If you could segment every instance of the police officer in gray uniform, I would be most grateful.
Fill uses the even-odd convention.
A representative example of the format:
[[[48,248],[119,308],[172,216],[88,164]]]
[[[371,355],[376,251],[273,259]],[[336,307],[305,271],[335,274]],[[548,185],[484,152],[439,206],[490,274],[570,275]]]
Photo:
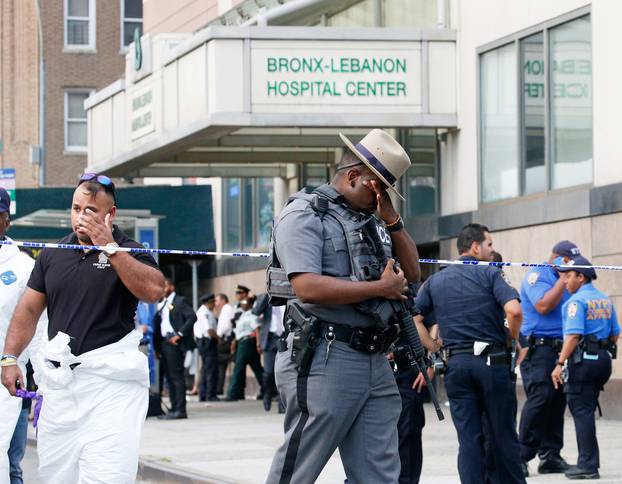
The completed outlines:
[[[279,392],[286,405],[284,442],[275,455],[267,480],[269,484],[314,483],[333,452],[338,448],[349,483],[397,483],[400,472],[397,427],[401,407],[400,396],[385,352],[398,334],[391,322],[402,302],[406,300],[407,283],[418,281],[420,274],[417,249],[392,204],[387,191],[411,165],[405,150],[385,131],[374,129],[355,146],[340,134],[349,149],[344,155],[330,184],[321,186],[312,193],[300,192],[292,196],[275,223],[273,231],[272,261],[268,271],[268,291],[274,303],[282,302],[291,288],[286,313],[287,338],[281,342],[275,370]]]

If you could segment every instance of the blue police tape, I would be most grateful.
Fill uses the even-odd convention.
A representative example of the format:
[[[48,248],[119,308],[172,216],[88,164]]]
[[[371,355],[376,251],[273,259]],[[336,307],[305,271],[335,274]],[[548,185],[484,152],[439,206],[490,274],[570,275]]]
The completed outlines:
[[[538,268],[548,267],[553,268],[591,268],[597,270],[605,270],[622,271],[622,266],[608,265],[594,265],[590,266],[578,265],[563,265],[544,263],[510,262],[496,262],[465,260],[451,260],[420,258],[418,262],[426,264],[480,266]],[[119,247],[114,250],[118,252],[141,253],[168,254],[198,256],[218,256],[241,257],[269,258],[270,254],[266,253],[233,252],[200,251],[194,250],[158,249]],[[11,245],[37,249],[41,248],[62,249],[95,250],[103,251],[105,247],[94,245],[66,244],[20,241],[0,240],[0,245]]]

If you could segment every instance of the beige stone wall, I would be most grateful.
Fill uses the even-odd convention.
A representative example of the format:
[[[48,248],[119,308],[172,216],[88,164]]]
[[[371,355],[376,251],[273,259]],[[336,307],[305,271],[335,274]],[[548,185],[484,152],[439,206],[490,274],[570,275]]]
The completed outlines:
[[[493,247],[502,254],[505,261],[541,262],[547,260],[554,244],[561,240],[567,239],[576,243],[585,255],[593,264],[608,265],[622,265],[622,245],[618,238],[622,232],[622,212],[595,217],[586,218],[503,231],[493,232]],[[614,271],[600,271],[594,285],[611,297],[619,313],[622,312],[622,272]],[[457,258],[456,238],[441,241],[440,254],[442,259],[453,259]],[[504,270],[514,287],[518,288],[527,271],[525,268],[505,268]],[[614,378],[622,379],[622,358],[614,360]]]
[[[202,285],[202,289],[216,293],[226,293],[232,301],[233,299],[235,288],[238,284],[242,284],[250,288],[253,294],[257,295],[266,292],[265,277],[265,270],[260,270],[258,271],[252,271],[217,277],[206,282],[206,284]]]
[[[37,27],[34,2],[19,0],[1,0],[0,5],[0,139],[4,145],[0,153],[0,168],[15,168],[17,187],[36,187],[38,179],[38,167],[29,163],[29,145],[38,145],[38,50]]]

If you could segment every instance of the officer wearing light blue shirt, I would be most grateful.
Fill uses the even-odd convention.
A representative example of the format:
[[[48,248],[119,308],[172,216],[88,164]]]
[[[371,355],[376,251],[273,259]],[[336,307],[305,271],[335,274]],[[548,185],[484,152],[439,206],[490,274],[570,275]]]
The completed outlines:
[[[536,267],[529,271],[522,282],[520,290],[521,304],[524,319],[521,328],[521,345],[529,350],[520,367],[522,380],[527,399],[520,418],[519,435],[523,472],[525,476],[529,475],[527,463],[537,455],[540,459],[538,473],[562,473],[568,469],[568,465],[560,454],[563,444],[564,411],[566,406],[566,398],[561,388],[556,390],[551,383],[550,375],[554,368],[563,343],[562,318],[561,308],[570,296],[556,270],[549,267]],[[579,247],[566,239],[555,244],[547,264],[561,264],[580,254]]]
[[[563,320],[564,344],[556,367],[551,376],[556,389],[563,384],[569,407],[574,420],[579,453],[577,464],[566,471],[566,477],[573,479],[599,478],[599,454],[594,415],[599,394],[611,375],[611,360],[620,331],[615,309],[610,299],[591,284],[596,277],[596,273],[591,264],[585,257],[579,256],[572,259],[568,264],[574,267],[560,268],[567,290],[573,295],[562,307]],[[566,382],[563,376],[563,367],[567,364],[568,374]]]

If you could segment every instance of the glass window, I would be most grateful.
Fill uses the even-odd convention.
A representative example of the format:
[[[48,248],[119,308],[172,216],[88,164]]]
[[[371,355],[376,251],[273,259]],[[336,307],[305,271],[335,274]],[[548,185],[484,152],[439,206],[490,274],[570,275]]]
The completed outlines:
[[[406,198],[407,202],[407,213],[409,217],[432,214],[436,213],[437,182],[436,169],[436,130],[416,129],[411,129],[407,131],[406,144],[407,149],[411,162],[411,166],[408,171],[407,176]]]
[[[121,0],[122,10],[122,47],[127,47],[130,43],[134,41],[135,35],[135,31],[138,30],[139,36],[142,36],[143,22],[142,20],[143,16],[143,11],[142,0]]]
[[[243,178],[243,197],[242,204],[243,208],[242,212],[243,222],[243,245],[244,249],[249,249],[255,246],[253,225],[254,217],[254,192],[253,187],[254,183],[254,179],[250,178]]]
[[[592,182],[592,76],[591,31],[590,17],[586,16],[551,29],[550,38],[551,84],[550,88],[551,106],[551,149],[552,171],[552,188],[560,188]]]
[[[65,47],[84,48],[95,49],[95,7],[94,0],[65,0]]]
[[[516,50],[513,43],[484,54],[480,58],[481,106],[481,133],[482,197],[484,202],[519,196],[518,174],[517,117],[517,104]]]
[[[65,149],[69,151],[86,151],[87,147],[87,115],[84,106],[84,102],[90,95],[93,90],[71,90],[65,92]]]
[[[257,178],[257,199],[255,216],[257,231],[256,238],[257,242],[256,246],[261,248],[268,247],[274,214],[274,178]]]
[[[225,232],[223,238],[225,250],[230,251],[236,251],[240,249],[241,243],[240,237],[241,233],[240,221],[241,203],[241,180],[238,178],[224,178],[224,208],[225,212],[224,223]]]
[[[383,25],[387,27],[406,27],[437,28],[437,0],[382,0],[382,7]]]
[[[521,40],[522,90],[523,126],[522,140],[523,146],[524,180],[524,193],[529,194],[545,191],[547,186],[547,177],[545,167],[545,97],[545,70],[543,32],[541,32]]]
[[[328,18],[327,25],[333,27],[374,27],[374,0],[364,0]]]
[[[305,187],[316,188],[328,182],[330,177],[330,170],[328,164],[306,163],[302,165],[303,171],[303,175],[302,186]]]

